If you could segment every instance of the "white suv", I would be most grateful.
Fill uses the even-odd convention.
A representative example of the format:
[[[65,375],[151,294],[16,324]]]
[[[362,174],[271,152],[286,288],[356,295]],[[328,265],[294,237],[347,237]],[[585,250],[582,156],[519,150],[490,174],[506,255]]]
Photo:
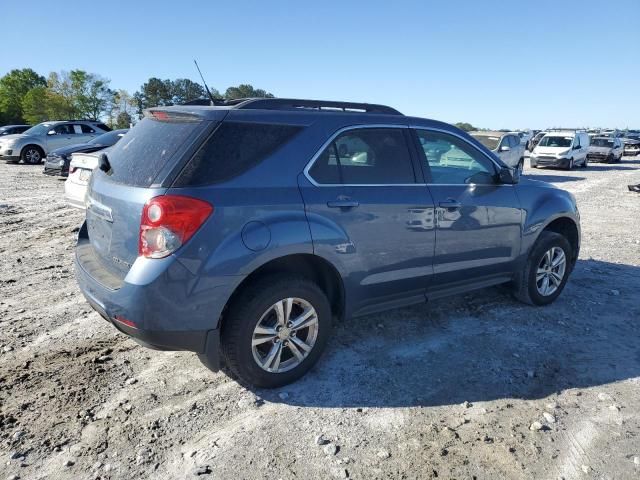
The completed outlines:
[[[94,137],[110,131],[109,127],[100,122],[94,121],[49,121],[41,123],[27,130],[22,134],[2,136],[0,140],[0,159],[12,163],[17,163],[22,160],[26,164],[39,164],[50,151],[62,147],[75,144],[86,143]]]
[[[532,168],[536,168],[540,166],[548,166],[559,167],[571,170],[575,166],[587,167],[587,154],[589,150],[590,140],[586,131],[578,130],[556,130],[552,131],[548,131],[532,151],[530,157],[530,163]]]

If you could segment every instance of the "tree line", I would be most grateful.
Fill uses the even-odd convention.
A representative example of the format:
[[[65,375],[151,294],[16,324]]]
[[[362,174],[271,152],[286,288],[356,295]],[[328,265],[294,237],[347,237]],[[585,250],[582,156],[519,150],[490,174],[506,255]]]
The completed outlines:
[[[0,125],[11,124],[35,124],[46,120],[79,119],[103,120],[113,128],[126,128],[138,118],[146,108],[157,106],[166,106],[182,104],[194,100],[208,98],[207,92],[201,85],[189,79],[181,78],[173,80],[153,77],[143,84],[138,91],[132,94],[123,89],[111,89],[110,80],[99,75],[81,70],[54,72],[45,77],[29,68],[12,70],[0,79]],[[272,94],[262,89],[257,89],[248,83],[227,88],[223,94],[215,88],[210,90],[214,99],[233,99],[251,97],[260,97],[273,98]]]

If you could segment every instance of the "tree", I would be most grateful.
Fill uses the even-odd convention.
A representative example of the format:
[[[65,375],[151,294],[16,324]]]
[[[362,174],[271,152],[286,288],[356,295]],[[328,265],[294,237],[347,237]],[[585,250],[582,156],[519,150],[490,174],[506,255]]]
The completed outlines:
[[[23,123],[24,121],[22,104],[25,96],[33,88],[46,86],[46,82],[45,78],[29,68],[12,70],[0,79],[0,110],[3,114],[0,121],[10,123]]]
[[[172,103],[178,105],[183,104],[191,100],[203,98],[208,98],[205,89],[199,84],[189,79],[177,79],[171,83]]]
[[[475,127],[469,123],[465,122],[459,122],[455,124],[456,127],[466,132],[478,130],[479,129]]]
[[[71,83],[73,101],[75,105],[80,117],[96,120],[104,113],[110,101],[113,97],[113,93],[109,88],[110,81],[95,74],[88,73],[81,70],[72,70],[69,75]]]
[[[47,110],[48,91],[47,91],[46,87],[41,86],[30,89],[24,97],[22,103],[22,114],[25,121],[31,124],[36,124],[48,120],[49,116]]]
[[[273,94],[269,93],[262,89],[255,89],[252,85],[248,84],[241,84],[236,87],[229,87],[226,91],[224,97],[229,100],[243,98],[274,98]]]
[[[142,111],[147,108],[158,106],[167,106],[173,104],[172,85],[171,80],[163,80],[153,77],[143,84],[140,90],[134,94],[134,100],[138,108],[138,113],[142,114]]]
[[[123,111],[118,114],[116,122],[114,126],[117,129],[121,129],[128,128],[130,127],[132,122],[132,118],[130,114],[126,112]]]

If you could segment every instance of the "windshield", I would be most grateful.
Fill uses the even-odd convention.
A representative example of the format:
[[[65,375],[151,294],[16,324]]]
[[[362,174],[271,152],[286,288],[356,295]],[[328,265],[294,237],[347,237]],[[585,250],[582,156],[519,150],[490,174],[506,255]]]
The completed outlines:
[[[573,139],[573,137],[556,136],[552,136],[546,135],[548,136],[543,137],[538,146],[545,147],[570,147]]]
[[[613,146],[613,141],[607,139],[601,138],[596,138],[591,140],[591,146],[602,147],[607,147],[612,148]]]
[[[49,131],[52,124],[48,123],[42,123],[30,128],[24,132],[24,134],[37,135],[43,135],[45,134]]]
[[[474,134],[471,135],[475,138],[486,147],[490,150],[495,150],[500,142],[500,137]]]
[[[127,131],[128,130],[116,130],[96,137],[87,143],[91,144],[111,146],[118,142]]]

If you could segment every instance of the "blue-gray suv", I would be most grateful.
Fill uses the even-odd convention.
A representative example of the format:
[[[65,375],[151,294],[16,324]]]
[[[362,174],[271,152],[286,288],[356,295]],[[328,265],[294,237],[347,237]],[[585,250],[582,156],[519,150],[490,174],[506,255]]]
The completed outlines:
[[[329,340],[332,323],[347,321],[351,317],[418,303],[487,286],[509,282],[517,299],[533,305],[548,305],[561,294],[578,256],[580,241],[579,213],[573,195],[543,182],[524,179],[475,139],[447,123],[406,116],[383,105],[284,99],[248,99],[211,106],[154,107],[109,153],[101,156],[86,197],[87,217],[79,232],[76,250],[76,278],[91,306],[119,330],[153,349],[195,351],[209,368],[218,370],[222,362],[240,380],[260,387],[277,387],[296,380],[315,364]]]

